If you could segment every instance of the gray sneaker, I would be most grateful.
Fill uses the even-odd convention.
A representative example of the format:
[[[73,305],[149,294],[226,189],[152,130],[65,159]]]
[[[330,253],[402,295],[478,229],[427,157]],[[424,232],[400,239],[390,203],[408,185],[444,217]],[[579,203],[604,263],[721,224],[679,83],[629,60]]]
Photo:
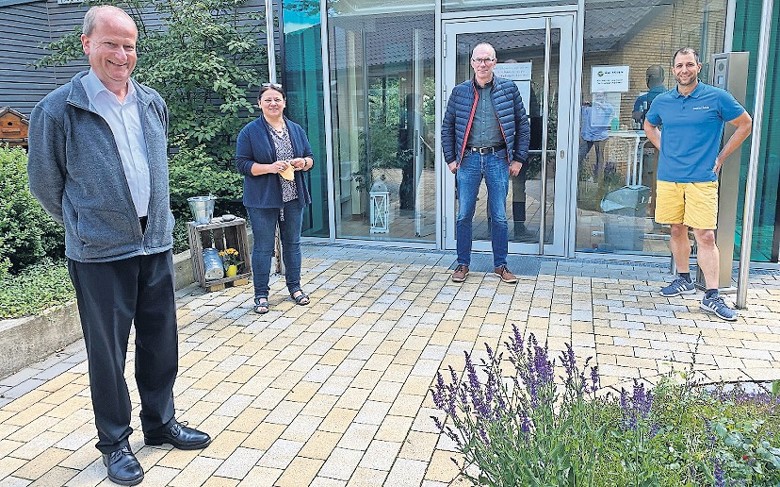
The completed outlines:
[[[737,321],[737,312],[729,307],[725,302],[722,296],[718,295],[710,298],[704,297],[700,305],[700,308],[708,312],[716,315],[722,319],[728,321]]]
[[[660,294],[665,297],[671,297],[680,295],[684,295],[695,294],[696,290],[693,282],[689,282],[681,277],[677,277],[672,283],[667,286],[662,288]]]

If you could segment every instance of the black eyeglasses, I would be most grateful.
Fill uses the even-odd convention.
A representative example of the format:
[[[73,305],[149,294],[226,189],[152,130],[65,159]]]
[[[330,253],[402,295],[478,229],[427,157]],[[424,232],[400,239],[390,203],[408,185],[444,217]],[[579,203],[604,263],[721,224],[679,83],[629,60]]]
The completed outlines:
[[[269,83],[262,83],[261,87],[263,88],[282,89],[282,85],[281,84],[268,82]]]

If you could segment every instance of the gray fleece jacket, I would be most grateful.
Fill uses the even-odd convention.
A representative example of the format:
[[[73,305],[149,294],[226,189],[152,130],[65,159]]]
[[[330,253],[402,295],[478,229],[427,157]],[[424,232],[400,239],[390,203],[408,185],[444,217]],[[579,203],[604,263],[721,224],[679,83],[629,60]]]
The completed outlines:
[[[139,102],[139,111],[147,149],[151,185],[147,229],[143,234],[127,182],[116,143],[108,123],[99,115],[90,109],[88,96],[80,80],[88,72],[82,72],[73,77],[71,81],[47,95],[32,111],[29,127],[28,173],[31,192],[51,216],[65,227],[66,257],[79,262],[105,262],[168,251],[172,246],[173,215],[170,210],[167,149],[168,110],[157,91],[133,81]]]

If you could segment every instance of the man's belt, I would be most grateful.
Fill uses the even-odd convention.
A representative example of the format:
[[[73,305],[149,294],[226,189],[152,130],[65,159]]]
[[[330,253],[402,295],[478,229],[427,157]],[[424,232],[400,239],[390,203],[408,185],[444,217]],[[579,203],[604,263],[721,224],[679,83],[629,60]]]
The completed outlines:
[[[506,148],[505,144],[495,146],[477,147],[470,146],[466,149],[473,152],[477,152],[482,155],[488,154],[492,154],[496,152],[500,151]]]

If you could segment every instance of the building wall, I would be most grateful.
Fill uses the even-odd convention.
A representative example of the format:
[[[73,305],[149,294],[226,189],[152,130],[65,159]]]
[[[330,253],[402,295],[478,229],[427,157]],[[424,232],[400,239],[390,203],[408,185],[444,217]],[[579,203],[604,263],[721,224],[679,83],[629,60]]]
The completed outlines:
[[[754,210],[753,235],[751,253],[751,261],[777,262],[780,258],[780,185],[780,125],[777,121],[780,117],[780,0],[774,0],[764,96],[763,121],[761,128],[761,146],[758,153],[757,182]],[[762,2],[757,0],[737,0],[734,31],[733,51],[746,51],[750,53],[748,75],[746,108],[752,113],[756,98],[755,88],[759,43],[760,29],[763,15]],[[745,189],[750,155],[750,139],[743,145],[740,187]],[[743,216],[744,198],[744,190],[741,190],[737,215],[737,227],[741,229]],[[737,234],[734,245],[741,247],[742,242],[741,235]]]
[[[76,29],[80,30],[84,15],[88,8],[81,2],[58,4],[56,0],[0,0],[0,49],[0,103],[0,107],[8,106],[28,116],[36,103],[56,87],[66,83],[78,72],[89,67],[85,57],[73,61],[64,66],[51,67],[36,69],[31,64],[44,57],[48,52],[43,46],[66,35]],[[264,0],[248,0],[243,8],[255,11],[264,11]],[[144,15],[145,22],[155,23],[155,16],[151,13]],[[260,42],[266,42],[263,37]]]
[[[79,25],[84,11],[79,4],[57,5],[56,0],[27,2],[10,5],[0,4],[0,23],[3,27],[0,31],[0,66],[4,66],[0,73],[0,107],[8,106],[28,116],[36,102],[61,83],[61,79],[78,69],[76,64],[63,68],[50,68],[34,69],[31,63],[47,54],[42,45],[61,35],[75,25]]]
[[[645,71],[648,66],[659,63],[665,70],[665,86],[670,89],[676,85],[671,70],[671,55],[680,47],[693,47],[700,52],[704,66],[702,70],[702,79],[707,80],[709,76],[710,55],[724,50],[724,30],[726,1],[705,2],[704,0],[686,0],[668,5],[661,5],[654,7],[646,22],[640,23],[624,41],[608,52],[589,53],[587,36],[585,42],[585,55],[583,75],[583,92],[589,92],[591,74],[589,65],[627,65],[631,67],[629,74],[630,90],[622,95],[620,110],[621,117],[620,123],[630,128],[633,103],[640,94],[647,91]],[[586,9],[586,37],[587,33],[587,15],[599,15],[599,9]]]

